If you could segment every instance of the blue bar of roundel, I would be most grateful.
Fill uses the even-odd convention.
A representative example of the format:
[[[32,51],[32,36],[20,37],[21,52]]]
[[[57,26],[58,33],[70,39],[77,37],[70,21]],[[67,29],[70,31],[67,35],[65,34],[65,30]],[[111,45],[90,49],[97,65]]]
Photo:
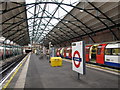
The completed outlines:
[[[81,63],[81,58],[75,57],[73,57],[73,60],[76,61],[80,61]]]

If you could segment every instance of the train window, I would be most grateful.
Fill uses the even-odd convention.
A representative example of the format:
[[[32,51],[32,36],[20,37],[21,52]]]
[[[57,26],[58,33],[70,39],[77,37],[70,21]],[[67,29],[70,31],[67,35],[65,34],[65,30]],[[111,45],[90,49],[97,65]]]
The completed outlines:
[[[120,55],[120,48],[115,48],[113,49],[112,50],[112,55]]]
[[[120,56],[120,48],[108,48],[105,50],[105,54],[108,55],[116,55]]]
[[[99,47],[98,45],[97,54],[100,55],[101,53],[102,45],[100,45]]]
[[[76,43],[73,43],[72,46],[76,46]]]
[[[105,55],[111,55],[112,53],[112,49],[110,48],[106,48],[105,51]]]

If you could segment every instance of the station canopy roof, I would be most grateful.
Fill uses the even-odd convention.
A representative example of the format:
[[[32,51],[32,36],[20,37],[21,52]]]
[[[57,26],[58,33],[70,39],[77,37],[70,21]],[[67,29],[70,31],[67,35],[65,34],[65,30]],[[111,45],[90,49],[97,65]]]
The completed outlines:
[[[24,6],[19,6],[25,4],[25,2],[13,2],[9,1],[9,0],[5,2],[5,0],[2,1],[4,2],[0,2],[0,11],[2,11],[2,13],[0,13],[1,22],[0,20],[1,26],[2,28],[0,32],[1,36],[1,37],[5,37],[4,43],[5,42],[8,40],[10,40],[10,41],[20,45],[28,45],[26,44],[30,43],[28,28],[27,17],[26,11],[26,7]]]
[[[88,36],[94,42],[96,41],[91,37],[97,33],[97,32],[101,32],[105,30],[110,30],[110,31],[118,41],[119,39],[116,35],[112,30],[115,26],[118,30],[120,25],[119,19],[120,21],[119,5],[118,0],[109,0],[101,2],[99,1],[101,0],[96,0],[99,2],[94,2],[94,0],[88,2],[88,0],[26,0],[26,2],[11,2],[12,6],[17,4],[16,9],[9,10],[11,9],[9,8],[2,13],[6,15],[3,19],[3,32],[8,32],[2,34],[7,37],[11,34],[13,35],[8,38],[20,44],[21,43],[26,44],[30,42],[33,43],[43,43],[48,46],[49,42],[52,42],[55,46],[55,44],[59,44],[63,42],[71,40],[75,38],[81,38],[85,36]],[[19,24],[16,28],[12,29],[6,30],[6,27],[12,22],[13,22],[11,27],[14,27],[14,25]],[[14,17],[12,19],[9,18],[12,16]],[[7,4],[3,2],[4,6]],[[6,19],[9,19],[8,21],[6,23]],[[14,34],[12,33],[17,32]],[[3,13],[5,12],[7,12],[7,13]],[[29,30],[29,35],[28,33]]]

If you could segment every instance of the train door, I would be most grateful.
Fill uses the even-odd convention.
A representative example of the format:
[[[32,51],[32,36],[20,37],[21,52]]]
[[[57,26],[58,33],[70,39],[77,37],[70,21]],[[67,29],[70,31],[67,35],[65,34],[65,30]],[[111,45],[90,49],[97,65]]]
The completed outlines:
[[[89,56],[90,62],[96,63],[96,59],[97,49],[98,45],[94,45],[90,47],[90,55]]]
[[[65,48],[63,48],[62,51],[62,57],[65,58],[64,55],[65,57]]]
[[[0,60],[2,60],[2,50],[3,50],[1,46],[0,48]]]
[[[68,48],[64,48],[64,50],[63,57],[66,58],[66,49]]]
[[[86,53],[86,62],[89,62],[91,60],[89,59],[90,47],[93,45],[89,45],[85,47]]]
[[[105,52],[105,48],[107,44],[100,44],[97,48],[96,63],[103,64],[104,64]]]
[[[58,56],[60,56],[60,50],[62,49],[58,48],[56,54]]]
[[[70,47],[69,58],[72,59],[72,47]]]
[[[56,51],[56,56],[59,56],[59,52],[57,48]]]
[[[60,57],[63,57],[64,48],[63,47],[60,51]]]
[[[8,58],[9,53],[8,48],[4,48],[6,49],[5,52],[5,57]]]
[[[72,47],[68,47],[67,49],[66,47],[66,58],[71,59],[72,57]]]
[[[67,48],[66,49],[66,58],[69,58],[69,55],[70,51],[69,53],[70,47],[69,47]]]

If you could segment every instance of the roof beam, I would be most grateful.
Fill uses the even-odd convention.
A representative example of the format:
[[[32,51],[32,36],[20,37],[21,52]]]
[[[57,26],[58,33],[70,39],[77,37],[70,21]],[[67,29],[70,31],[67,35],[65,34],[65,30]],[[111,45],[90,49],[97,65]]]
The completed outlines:
[[[33,41],[35,28],[34,24],[35,25],[36,13],[36,4],[35,4],[34,11],[34,18],[33,25],[32,38],[32,43]],[[35,0],[35,3],[38,1],[36,0]]]
[[[66,41],[71,41],[73,39],[83,37],[87,35],[85,34],[83,35],[81,35],[77,37],[71,39],[65,40],[59,43],[55,43],[57,44],[60,44]],[[96,30],[95,33],[100,33],[98,32],[109,30],[107,28],[103,28],[103,29]],[[120,22],[119,24],[111,26],[109,27],[112,29],[116,27],[119,27],[120,26]],[[94,33],[90,32],[89,35],[93,34]]]
[[[82,22],[76,17],[72,14],[62,7],[61,8],[74,18],[79,22],[81,23],[87,28],[92,31],[93,34],[95,32]],[[95,43],[94,39],[88,34],[87,33],[87,32],[82,29],[91,39],[91,40]],[[80,29],[80,26],[79,27]]]
[[[29,9],[33,7],[32,5],[30,8],[29,6],[29,8],[24,10],[13,16],[9,18],[1,23],[2,25],[6,22],[12,19],[25,12]],[[3,15],[3,14],[2,13],[2,15]]]
[[[57,4],[58,5],[51,17],[52,17],[55,15],[61,4],[63,2],[63,0],[61,2],[61,3]],[[50,18],[45,27],[44,26],[44,31],[48,25],[52,19],[53,18]],[[42,34],[38,35],[41,36],[41,35]],[[38,38],[37,42],[39,40]],[[42,32],[43,34],[43,31]]]
[[[40,5],[39,6],[40,9],[41,7],[42,11],[41,17],[44,17],[42,16],[44,15],[47,4],[45,4],[43,10]],[[40,17],[39,23],[37,29],[37,33],[35,34],[35,38],[36,38],[38,31],[42,21],[42,18],[41,19]]]

